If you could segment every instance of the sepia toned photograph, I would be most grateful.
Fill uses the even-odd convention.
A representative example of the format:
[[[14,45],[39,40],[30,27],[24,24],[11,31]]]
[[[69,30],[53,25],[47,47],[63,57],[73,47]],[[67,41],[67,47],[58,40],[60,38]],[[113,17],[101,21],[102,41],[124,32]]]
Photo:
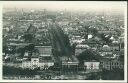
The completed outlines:
[[[102,80],[109,81],[107,80],[115,81],[113,80],[120,81],[124,81],[126,74],[127,70],[125,66],[127,65],[127,55],[125,46],[127,46],[127,38],[126,11],[127,3],[122,1],[110,1],[106,2],[100,1],[67,1],[37,1],[39,2],[33,1],[27,1],[25,2],[21,1],[13,2],[3,2],[2,5],[2,51],[1,57],[2,61],[2,80],[62,80],[82,80],[86,81],[91,80]]]

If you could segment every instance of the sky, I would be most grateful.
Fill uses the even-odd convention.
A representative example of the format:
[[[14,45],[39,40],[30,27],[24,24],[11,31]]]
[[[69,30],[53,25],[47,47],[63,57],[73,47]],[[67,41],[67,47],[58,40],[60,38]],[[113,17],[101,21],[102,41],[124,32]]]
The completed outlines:
[[[43,8],[51,10],[62,10],[67,9],[65,10],[74,11],[72,10],[76,11],[80,10],[85,11],[108,11],[119,12],[123,12],[124,8],[124,6],[125,8],[127,3],[124,1],[89,1],[91,2],[87,1],[17,1],[13,2],[15,1],[11,2],[12,1],[8,2],[10,1],[6,2],[3,2],[3,7],[6,8],[21,8],[34,9],[38,9]]]

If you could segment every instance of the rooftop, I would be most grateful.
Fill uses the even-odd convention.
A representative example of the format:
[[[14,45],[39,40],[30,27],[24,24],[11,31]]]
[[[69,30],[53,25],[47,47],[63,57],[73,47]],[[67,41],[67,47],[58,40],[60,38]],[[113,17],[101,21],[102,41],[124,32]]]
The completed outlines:
[[[60,60],[63,62],[79,62],[77,58],[74,56],[63,56],[59,58],[61,59]]]
[[[97,60],[84,60],[84,62],[100,62]]]
[[[53,58],[50,56],[42,56],[41,58],[40,56],[39,62],[53,62]]]
[[[75,47],[77,48],[89,48],[89,46],[88,45],[80,44]]]
[[[38,49],[40,54],[43,55],[51,55],[52,53],[52,46],[35,46],[35,49]]]

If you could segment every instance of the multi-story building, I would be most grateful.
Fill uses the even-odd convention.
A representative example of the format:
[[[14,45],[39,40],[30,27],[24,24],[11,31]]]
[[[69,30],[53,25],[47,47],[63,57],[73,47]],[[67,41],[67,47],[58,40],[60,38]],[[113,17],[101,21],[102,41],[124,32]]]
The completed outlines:
[[[61,71],[65,73],[68,72],[76,72],[77,74],[78,70],[78,66],[79,62],[77,58],[74,56],[62,56],[61,58],[60,56],[61,66]]]
[[[39,54],[33,53],[32,52],[32,56],[29,58],[31,59],[27,58],[27,52],[25,58],[23,60],[22,64],[22,68],[28,68],[33,69],[37,68],[44,69],[48,69],[49,67],[54,65],[54,59],[51,53],[52,51],[50,50],[52,50],[51,46],[36,46],[35,48],[39,50]]]
[[[91,38],[86,41],[82,43],[86,44],[93,49],[97,49],[97,50],[101,48],[103,44],[103,42],[101,42],[97,39],[95,38]]]
[[[116,59],[115,54],[116,54],[117,56],[120,51],[120,47],[119,44],[113,44],[111,45],[104,45],[98,50],[101,56],[108,58],[114,58],[115,57]]]
[[[47,56],[52,55],[52,47],[50,46],[35,46],[35,50],[36,48],[39,52],[40,56],[42,56],[49,55]]]
[[[116,68],[123,69],[124,67],[124,63],[118,60],[114,59],[102,59],[102,61],[100,63],[100,67],[101,69],[105,69],[109,70],[116,69]]]
[[[33,69],[37,68],[44,69],[48,69],[49,67],[54,65],[54,61],[50,58],[52,56],[46,56],[48,57],[43,58],[45,57],[31,57],[30,61],[28,58],[27,60],[23,60],[22,64],[22,68],[28,68]]]
[[[22,67],[22,61],[14,61],[12,62],[5,62],[4,61],[3,66],[7,66],[11,67],[20,68]]]
[[[41,54],[39,58],[39,63],[40,69],[47,69],[52,66],[54,65],[54,58],[51,53],[47,54]]]
[[[75,56],[77,56],[81,53],[87,49],[91,48],[87,45],[82,44],[78,44],[75,49]]]
[[[47,61],[46,62],[50,60],[52,60],[53,62],[54,57],[53,59],[52,51],[52,47],[50,46],[35,46],[35,49],[37,49],[39,53],[39,57],[41,62],[43,61]]]
[[[85,39],[80,36],[73,36],[70,41],[71,43],[75,43],[79,44],[85,41]]]
[[[105,34],[109,34],[116,35],[118,33],[114,30],[98,30],[98,33],[103,34],[101,33]]]
[[[99,70],[100,68],[100,62],[95,60],[91,60],[93,61],[84,61],[84,67],[85,65],[86,69],[90,69],[89,70],[91,69],[92,70],[96,69],[94,70]]]
[[[39,58],[37,57],[33,58],[33,56],[31,59],[27,59],[22,61],[22,68],[25,68],[34,69],[39,67]]]

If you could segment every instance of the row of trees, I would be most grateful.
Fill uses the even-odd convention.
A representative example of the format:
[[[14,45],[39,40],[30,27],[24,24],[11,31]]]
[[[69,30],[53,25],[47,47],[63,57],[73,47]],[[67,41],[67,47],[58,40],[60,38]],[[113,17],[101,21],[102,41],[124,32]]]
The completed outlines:
[[[99,53],[95,51],[90,50],[92,49],[88,49],[83,52],[78,55],[80,56],[77,56],[78,59],[80,63],[80,65],[83,65],[84,61],[85,60],[90,61],[91,60],[95,60],[100,61],[102,57],[101,57]]]
[[[71,55],[71,47],[69,39],[67,35],[65,34],[64,33],[62,29],[56,24],[53,24],[52,27],[50,27],[49,31],[50,33],[52,44],[54,52],[56,52],[60,54],[61,55],[67,55],[65,56],[69,55],[67,56]]]
[[[12,67],[7,66],[3,66],[3,74],[4,76],[9,75],[14,75],[12,76],[17,75],[23,75],[30,76],[38,74],[37,73],[37,71],[35,70],[25,69]]]

